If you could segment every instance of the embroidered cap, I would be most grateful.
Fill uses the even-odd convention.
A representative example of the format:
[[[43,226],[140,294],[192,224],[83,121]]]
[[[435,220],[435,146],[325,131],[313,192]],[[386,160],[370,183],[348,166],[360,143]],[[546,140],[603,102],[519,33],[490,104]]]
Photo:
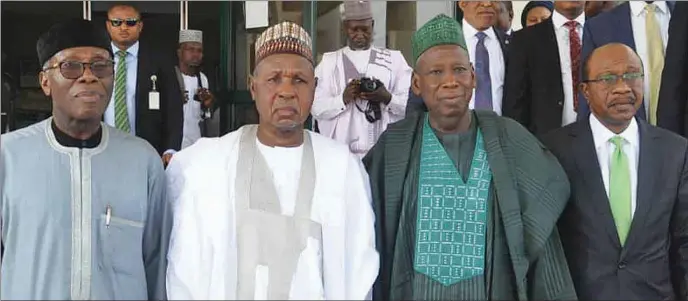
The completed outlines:
[[[285,21],[266,29],[257,39],[255,43],[255,56],[256,64],[266,57],[272,55],[282,53],[288,53],[300,55],[304,57],[313,63],[312,46],[311,36],[300,26],[292,22]]]
[[[440,14],[427,22],[412,35],[412,46],[414,63],[416,62],[422,53],[435,46],[444,45],[456,45],[467,50],[466,44],[461,25],[454,19],[444,14]]]
[[[79,47],[94,47],[106,49],[110,54],[112,59],[114,56],[111,48],[110,39],[103,26],[97,25],[92,21],[81,19],[72,19],[54,25],[46,32],[41,35],[36,43],[36,47],[39,63],[42,66],[56,54],[65,49]]]
[[[188,30],[180,30],[179,37],[179,43],[192,42],[197,42],[202,44],[203,42],[203,35],[202,31],[198,30],[190,30],[186,29]]]
[[[350,20],[365,20],[373,18],[372,13],[370,2],[366,1],[344,1],[343,8],[343,20],[347,21]]]

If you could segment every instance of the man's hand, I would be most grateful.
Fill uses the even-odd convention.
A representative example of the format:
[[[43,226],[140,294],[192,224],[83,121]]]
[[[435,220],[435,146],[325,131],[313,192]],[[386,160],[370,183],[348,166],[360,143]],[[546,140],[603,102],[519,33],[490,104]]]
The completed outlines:
[[[166,167],[167,167],[173,156],[173,153],[167,153],[162,156],[162,160],[165,168]]]
[[[343,93],[343,101],[345,105],[347,105],[352,102],[357,98],[359,98],[359,81],[354,79],[355,80],[350,81]]]
[[[204,108],[212,108],[213,105],[215,101],[214,96],[208,89],[204,88],[198,88],[196,92],[196,95],[198,95],[198,98],[202,104]]]
[[[363,99],[370,101],[379,103],[388,104],[391,100],[392,96],[390,92],[388,91],[384,85],[380,85],[375,91],[369,93],[363,92],[360,93],[360,98]]]

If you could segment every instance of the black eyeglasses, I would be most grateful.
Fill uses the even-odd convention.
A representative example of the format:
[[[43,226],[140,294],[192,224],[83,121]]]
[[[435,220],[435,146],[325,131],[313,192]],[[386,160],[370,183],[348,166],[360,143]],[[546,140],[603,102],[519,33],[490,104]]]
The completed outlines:
[[[634,85],[638,83],[643,79],[644,75],[642,72],[633,72],[629,73],[625,73],[621,75],[611,74],[607,74],[599,76],[595,79],[588,80],[582,81],[588,83],[600,83],[609,87],[614,86],[621,79],[628,85]]]
[[[123,24],[125,24],[129,27],[133,27],[136,26],[139,21],[138,19],[134,18],[128,18],[123,20],[121,19],[110,19],[109,21],[113,27],[119,27]]]
[[[114,61],[110,60],[102,60],[98,61],[87,63],[75,61],[65,61],[57,63],[49,67],[44,68],[43,71],[46,71],[52,69],[59,68],[61,75],[67,79],[77,79],[81,77],[85,71],[85,69],[88,65],[93,75],[99,78],[105,78],[114,75]]]

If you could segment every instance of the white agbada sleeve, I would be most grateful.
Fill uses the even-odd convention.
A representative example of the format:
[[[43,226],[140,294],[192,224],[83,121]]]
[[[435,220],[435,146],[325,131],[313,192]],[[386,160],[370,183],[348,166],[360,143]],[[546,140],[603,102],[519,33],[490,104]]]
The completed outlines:
[[[349,158],[346,177],[348,186],[346,190],[345,241],[345,277],[346,287],[345,295],[338,299],[355,300],[372,300],[372,288],[379,272],[379,256],[375,244],[375,230],[374,226],[375,218],[372,206],[372,198],[368,174],[360,160],[352,154]]]
[[[168,265],[166,277],[167,289],[168,300],[209,300],[212,272],[212,248],[203,234],[202,215],[198,215],[192,188],[186,184],[186,175],[181,165],[172,160],[167,168],[167,194],[168,201],[173,207],[173,224],[168,255]]]
[[[318,80],[316,87],[314,101],[311,109],[311,113],[316,120],[331,120],[336,118],[340,115],[345,112],[347,108],[343,101],[343,93],[344,87],[338,89],[332,85],[340,84],[337,80],[338,76],[335,71],[339,52],[325,54],[320,62],[315,69],[315,75]]]
[[[413,70],[408,64],[402,54],[398,51],[392,51],[393,61],[392,68],[393,66],[392,74],[393,78],[391,87],[387,87],[392,97],[390,103],[385,106],[388,111],[393,117],[391,120],[402,120],[405,116],[405,112],[409,94],[409,90],[411,85],[411,81]]]

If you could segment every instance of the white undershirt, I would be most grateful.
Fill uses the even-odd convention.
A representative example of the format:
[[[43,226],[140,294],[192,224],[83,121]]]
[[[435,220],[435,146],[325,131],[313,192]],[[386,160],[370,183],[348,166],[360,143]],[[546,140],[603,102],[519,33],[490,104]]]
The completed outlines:
[[[294,216],[297,194],[301,172],[301,168],[304,145],[296,147],[272,147],[262,144],[256,137],[256,142],[259,150],[263,156],[273,176],[273,182],[280,201],[282,215]]]
[[[617,135],[607,128],[591,113],[589,120],[594,141],[594,143],[605,189],[607,193],[607,197],[609,197],[609,189],[610,164],[612,156],[615,150],[615,145],[608,140]],[[633,217],[636,208],[637,186],[638,179],[639,145],[639,130],[636,120],[633,118],[630,124],[619,136],[623,137],[625,141],[623,147],[623,151],[628,158],[631,184],[631,213]]]

